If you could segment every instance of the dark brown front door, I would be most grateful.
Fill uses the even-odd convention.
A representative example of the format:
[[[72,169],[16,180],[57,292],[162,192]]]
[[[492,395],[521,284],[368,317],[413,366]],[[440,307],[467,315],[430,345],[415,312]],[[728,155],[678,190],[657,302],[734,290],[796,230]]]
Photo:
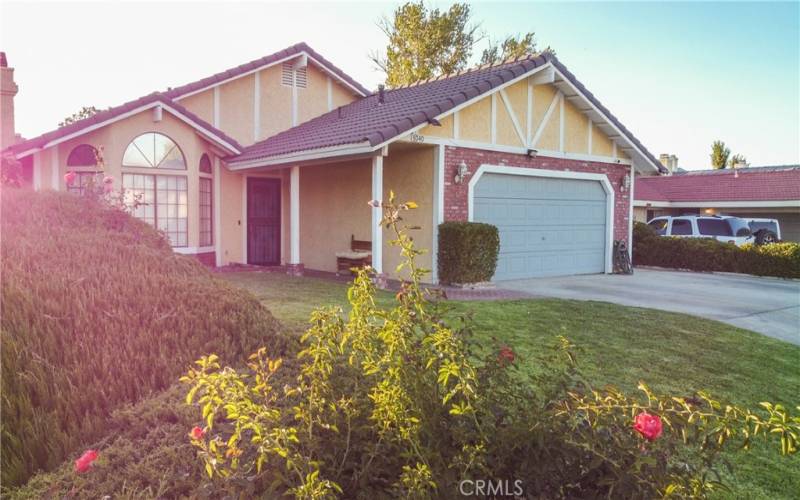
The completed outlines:
[[[248,263],[256,265],[280,265],[281,229],[281,184],[280,179],[259,178],[247,178],[247,247]]]

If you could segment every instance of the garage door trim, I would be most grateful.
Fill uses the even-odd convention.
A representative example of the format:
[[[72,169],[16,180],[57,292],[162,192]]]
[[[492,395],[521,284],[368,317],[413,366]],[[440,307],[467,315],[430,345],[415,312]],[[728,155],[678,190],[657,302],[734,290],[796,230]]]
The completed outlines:
[[[474,221],[473,215],[474,207],[474,193],[478,182],[483,175],[489,173],[505,174],[510,175],[555,178],[599,181],[606,194],[606,234],[605,257],[605,273],[612,273],[613,238],[614,230],[614,191],[606,174],[554,170],[498,165],[482,164],[471,178],[468,185],[468,218],[470,222]]]

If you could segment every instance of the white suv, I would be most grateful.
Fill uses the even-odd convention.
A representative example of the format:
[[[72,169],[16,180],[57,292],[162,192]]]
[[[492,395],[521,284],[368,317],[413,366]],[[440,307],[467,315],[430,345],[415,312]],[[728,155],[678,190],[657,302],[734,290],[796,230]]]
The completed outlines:
[[[740,246],[746,243],[754,243],[755,239],[746,220],[728,216],[703,216],[688,215],[684,216],[665,216],[652,219],[647,224],[660,235],[667,236],[705,238],[714,238],[723,242],[733,243]]]

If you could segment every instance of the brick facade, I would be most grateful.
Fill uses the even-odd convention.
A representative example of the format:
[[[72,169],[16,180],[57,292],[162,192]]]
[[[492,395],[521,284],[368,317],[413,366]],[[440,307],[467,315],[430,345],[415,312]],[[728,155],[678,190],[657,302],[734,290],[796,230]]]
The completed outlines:
[[[486,164],[516,167],[606,174],[615,192],[614,227],[614,239],[628,241],[630,202],[630,189],[622,190],[623,179],[630,171],[630,165],[578,160],[543,157],[530,158],[524,155],[459,147],[447,146],[445,150],[444,195],[444,220],[468,220],[468,186],[470,178],[482,164]],[[453,181],[459,164],[464,161],[470,172],[460,185]]]

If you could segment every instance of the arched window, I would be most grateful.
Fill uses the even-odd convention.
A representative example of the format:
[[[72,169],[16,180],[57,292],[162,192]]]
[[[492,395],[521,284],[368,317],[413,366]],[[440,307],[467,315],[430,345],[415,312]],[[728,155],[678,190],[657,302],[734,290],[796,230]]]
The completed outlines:
[[[211,161],[208,155],[204,153],[201,157],[199,164],[199,172],[205,173],[212,174],[212,166]]]
[[[166,174],[162,171],[157,175],[123,171],[122,180],[124,189],[130,200],[138,199],[139,203],[134,207],[133,215],[153,225],[165,233],[174,247],[184,247],[188,245],[188,180],[185,174]],[[122,167],[151,168],[161,170],[186,170],[185,157],[175,142],[164,134],[149,132],[138,136],[130,143],[123,154]]]
[[[93,146],[86,144],[82,144],[75,147],[70,153],[67,160],[67,167],[93,167],[97,165],[97,150]]]
[[[122,167],[157,168],[161,169],[186,170],[186,164],[183,153],[174,141],[165,135],[153,132],[148,132],[137,137],[129,144],[123,156]]]
[[[74,175],[72,182],[66,186],[68,192],[83,195],[86,188],[92,180],[96,183],[98,182],[97,161],[97,149],[88,144],[80,144],[71,150],[67,159],[67,168],[72,171]],[[71,170],[75,168],[83,168],[78,171]]]

